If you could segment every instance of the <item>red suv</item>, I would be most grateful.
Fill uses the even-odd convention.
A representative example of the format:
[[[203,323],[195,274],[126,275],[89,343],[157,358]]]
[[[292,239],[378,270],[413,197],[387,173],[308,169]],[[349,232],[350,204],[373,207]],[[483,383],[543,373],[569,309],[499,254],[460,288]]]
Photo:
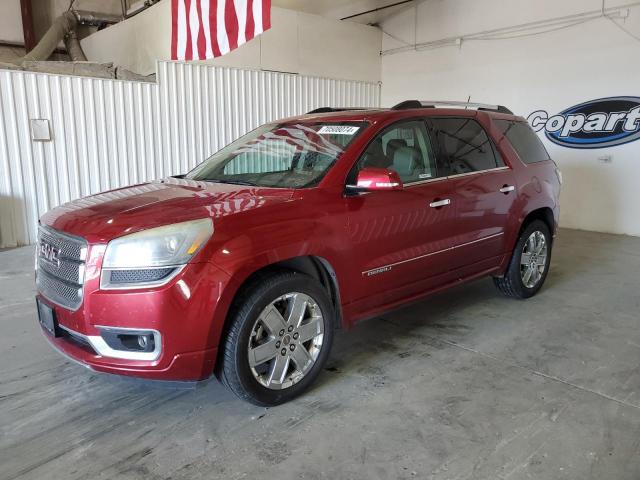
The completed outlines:
[[[445,102],[406,101],[390,109],[319,109],[304,115],[261,126],[213,155],[187,174],[103,193],[62,205],[41,217],[37,251],[37,303],[40,322],[50,342],[68,357],[96,371],[162,380],[200,381],[214,374],[242,398],[261,406],[282,403],[303,392],[318,376],[330,353],[334,330],[477,277],[492,276],[498,289],[511,297],[528,298],[540,289],[548,272],[553,237],[557,226],[561,173],[524,119],[499,106],[464,104],[441,108]]]

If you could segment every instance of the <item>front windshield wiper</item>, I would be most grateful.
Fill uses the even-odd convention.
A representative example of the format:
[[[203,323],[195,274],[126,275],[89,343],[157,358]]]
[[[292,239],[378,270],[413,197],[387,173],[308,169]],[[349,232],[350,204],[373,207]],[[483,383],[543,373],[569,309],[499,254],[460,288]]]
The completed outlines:
[[[257,184],[245,181],[238,180],[216,179],[202,179],[199,181],[203,181],[213,183],[232,184],[250,186],[257,186]]]

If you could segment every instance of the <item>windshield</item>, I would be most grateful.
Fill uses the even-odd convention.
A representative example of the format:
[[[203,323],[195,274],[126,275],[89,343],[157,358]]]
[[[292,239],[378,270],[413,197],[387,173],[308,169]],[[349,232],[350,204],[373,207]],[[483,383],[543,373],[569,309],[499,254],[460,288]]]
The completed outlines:
[[[356,136],[365,128],[366,124],[361,122],[335,122],[328,123],[266,124],[247,134],[219,151],[186,175],[187,179],[225,183],[234,183],[268,187],[301,188],[315,186],[333,165],[341,154]]]

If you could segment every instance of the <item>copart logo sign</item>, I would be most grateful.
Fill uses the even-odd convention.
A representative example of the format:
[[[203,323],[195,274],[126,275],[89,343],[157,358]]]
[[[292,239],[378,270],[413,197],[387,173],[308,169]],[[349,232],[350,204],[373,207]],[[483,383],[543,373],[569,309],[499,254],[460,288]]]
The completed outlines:
[[[537,132],[544,130],[546,137],[552,142],[565,147],[581,149],[590,149],[610,147],[627,143],[640,139],[640,97],[609,97],[590,101],[571,107],[556,115],[551,116],[545,111],[541,110],[533,112],[528,119],[531,126]]]

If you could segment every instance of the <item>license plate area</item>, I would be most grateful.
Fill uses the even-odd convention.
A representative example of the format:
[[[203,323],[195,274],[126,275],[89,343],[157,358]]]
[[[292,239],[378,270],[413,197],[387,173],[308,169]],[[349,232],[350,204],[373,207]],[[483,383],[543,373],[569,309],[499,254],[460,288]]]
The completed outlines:
[[[38,299],[36,299],[38,315],[39,322],[44,329],[50,334],[55,337],[60,336],[54,309],[45,304]]]

